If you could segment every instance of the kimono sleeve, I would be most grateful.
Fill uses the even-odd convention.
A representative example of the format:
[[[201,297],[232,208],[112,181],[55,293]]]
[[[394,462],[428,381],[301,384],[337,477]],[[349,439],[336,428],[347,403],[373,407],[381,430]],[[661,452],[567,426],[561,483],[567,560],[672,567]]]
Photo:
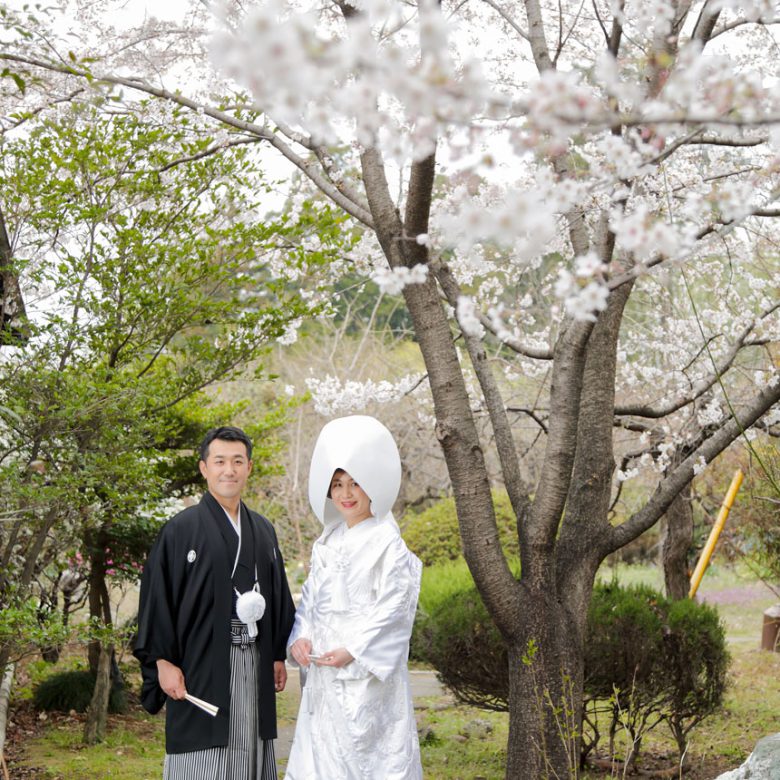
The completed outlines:
[[[353,638],[347,643],[346,648],[358,664],[349,664],[340,671],[339,677],[346,679],[363,675],[365,671],[383,680],[407,661],[409,645],[419,592],[422,566],[418,558],[411,553],[399,537],[390,544],[377,565],[381,567],[377,600],[365,618],[356,623]]]
[[[180,664],[180,652],[176,636],[173,599],[173,534],[167,525],[161,531],[148,556],[143,572],[141,583],[138,619],[138,632],[132,652],[141,663],[143,683],[141,700],[145,709],[153,714],[160,710],[167,698],[159,685],[156,664],[157,659],[164,659],[176,664]]]
[[[310,621],[308,617],[311,610],[312,589],[311,573],[304,583],[302,589],[301,599],[295,613],[294,625],[287,641],[287,659],[292,665],[299,666],[290,653],[289,649],[294,642],[301,638],[311,638],[312,634],[311,625]]]
[[[295,615],[295,606],[290,591],[285,570],[284,563],[275,532],[269,522],[273,534],[274,544],[274,600],[273,649],[273,657],[275,661],[282,661],[286,660],[288,639],[293,626]]]

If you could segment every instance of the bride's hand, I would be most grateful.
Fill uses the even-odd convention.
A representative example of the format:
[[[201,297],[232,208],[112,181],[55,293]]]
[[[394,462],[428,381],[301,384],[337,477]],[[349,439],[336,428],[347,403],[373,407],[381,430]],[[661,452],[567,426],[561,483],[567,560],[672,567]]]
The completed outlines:
[[[310,660],[309,655],[312,650],[312,642],[306,638],[300,638],[293,643],[290,649],[293,659],[300,665],[307,668],[310,664]]]
[[[339,648],[322,653],[317,659],[314,659],[316,664],[320,666],[328,666],[338,668],[344,667],[353,661],[354,658],[344,647]]]

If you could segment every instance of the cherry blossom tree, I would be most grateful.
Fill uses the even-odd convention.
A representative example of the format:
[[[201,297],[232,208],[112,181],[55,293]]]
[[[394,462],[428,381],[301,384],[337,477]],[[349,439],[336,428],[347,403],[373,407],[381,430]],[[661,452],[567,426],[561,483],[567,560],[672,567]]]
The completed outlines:
[[[54,34],[7,40],[0,57],[17,72],[39,73],[64,100],[73,89],[113,92],[118,106],[132,107],[138,94],[170,101],[209,117],[222,129],[223,142],[271,146],[352,220],[361,242],[330,271],[371,274],[389,292],[402,292],[427,372],[435,424],[454,492],[466,558],[483,599],[509,648],[510,708],[507,778],[577,776],[584,621],[596,571],[605,557],[653,527],[706,464],[756,425],[776,425],[780,378],[772,353],[779,331],[777,236],[780,94],[766,70],[774,58],[776,9],[768,0],[654,0],[411,2],[376,0],[328,3],[274,0],[246,8],[243,3],[221,5],[211,34],[202,6],[178,26],[147,20],[143,29],[81,36],[85,49],[70,55]],[[499,546],[486,463],[486,446],[494,447],[518,523],[523,573],[513,577]],[[619,524],[610,523],[610,509],[624,482],[642,475],[655,483],[642,504]],[[537,470],[526,470],[515,422],[538,424],[543,450]],[[477,415],[490,417],[491,441],[478,434]],[[282,275],[290,270],[283,251],[274,265]],[[198,54],[210,46],[215,73]],[[97,29],[91,2],[90,30]]]

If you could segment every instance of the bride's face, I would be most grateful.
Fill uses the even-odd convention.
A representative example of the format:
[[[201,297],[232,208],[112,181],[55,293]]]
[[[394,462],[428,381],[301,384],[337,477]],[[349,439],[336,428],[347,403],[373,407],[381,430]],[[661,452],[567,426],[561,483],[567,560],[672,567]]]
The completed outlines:
[[[336,507],[350,527],[372,516],[370,498],[352,478],[348,473],[342,470],[336,470],[332,478],[330,488],[330,496]]]

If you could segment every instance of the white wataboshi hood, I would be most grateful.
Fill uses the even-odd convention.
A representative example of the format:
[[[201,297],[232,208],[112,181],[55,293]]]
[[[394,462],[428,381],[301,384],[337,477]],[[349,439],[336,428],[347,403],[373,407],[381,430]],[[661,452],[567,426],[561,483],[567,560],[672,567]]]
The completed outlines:
[[[341,469],[347,472],[371,499],[371,510],[378,519],[392,518],[391,510],[400,490],[401,466],[399,451],[390,431],[375,418],[363,415],[353,415],[330,421],[322,428],[312,455],[309,480],[309,499],[315,515],[326,526],[343,518],[327,495],[334,471]]]

